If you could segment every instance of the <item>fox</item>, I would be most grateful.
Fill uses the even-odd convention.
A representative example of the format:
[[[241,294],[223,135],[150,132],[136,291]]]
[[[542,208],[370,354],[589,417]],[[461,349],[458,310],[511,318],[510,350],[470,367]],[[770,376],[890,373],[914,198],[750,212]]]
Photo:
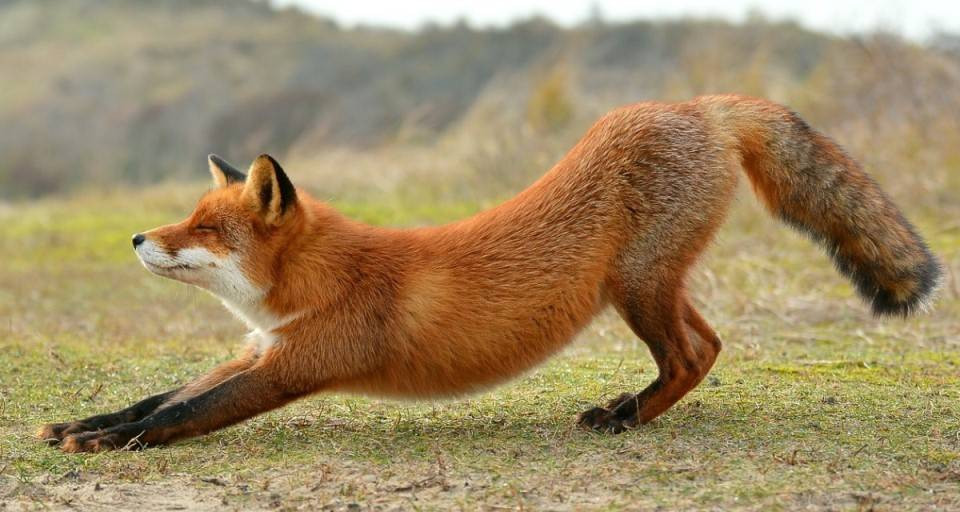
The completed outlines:
[[[152,396],[117,412],[42,427],[38,437],[70,453],[151,447],[212,432],[318,392],[353,393],[403,399],[429,399],[459,396],[484,390],[529,370],[561,350],[601,311],[611,306],[647,346],[657,366],[657,377],[639,392],[625,392],[608,403],[582,412],[575,423],[588,430],[617,434],[652,421],[702,382],[721,352],[721,340],[695,308],[687,287],[689,270],[711,242],[732,201],[741,171],[769,212],[822,246],[877,316],[906,316],[927,308],[941,280],[941,263],[877,183],[834,141],[814,129],[789,108],[767,100],[737,95],[710,95],[678,103],[643,102],[619,108],[601,117],[554,167],[515,197],[469,218],[444,225],[400,229],[367,225],[348,218],[294,185],[274,157],[261,154],[244,173],[214,154],[207,159],[214,184],[184,221],[133,235],[132,245],[142,265],[152,273],[208,290],[251,329],[243,354],[179,388]]]

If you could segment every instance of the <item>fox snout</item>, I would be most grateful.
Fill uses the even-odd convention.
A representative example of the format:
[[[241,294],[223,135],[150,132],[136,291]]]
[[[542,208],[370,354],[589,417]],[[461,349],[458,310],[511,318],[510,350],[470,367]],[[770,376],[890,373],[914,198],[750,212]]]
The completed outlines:
[[[259,301],[264,291],[245,274],[241,255],[229,251],[225,252],[190,238],[178,224],[154,229],[144,233],[137,233],[132,236],[132,245],[138,259],[148,271],[159,276],[197,286],[212,293],[221,299],[232,303],[243,304]]]

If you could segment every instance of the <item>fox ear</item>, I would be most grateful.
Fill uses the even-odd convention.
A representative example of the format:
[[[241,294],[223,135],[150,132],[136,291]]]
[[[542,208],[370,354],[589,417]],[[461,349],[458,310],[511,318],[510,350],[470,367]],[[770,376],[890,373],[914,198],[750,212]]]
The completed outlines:
[[[233,183],[243,183],[246,179],[246,175],[218,156],[211,153],[208,157],[209,168],[215,184],[220,188],[225,187]]]
[[[297,201],[295,188],[278,163],[271,156],[264,154],[256,158],[251,165],[248,178],[244,187],[243,196],[264,219],[268,225],[277,225],[281,223],[287,213],[296,206]]]

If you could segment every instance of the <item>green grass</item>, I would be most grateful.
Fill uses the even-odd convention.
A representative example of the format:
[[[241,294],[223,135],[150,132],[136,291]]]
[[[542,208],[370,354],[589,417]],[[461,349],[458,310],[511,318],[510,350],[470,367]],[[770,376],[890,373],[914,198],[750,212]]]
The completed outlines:
[[[211,296],[144,272],[129,249],[129,234],[185,216],[202,187],[164,187],[143,192],[106,193],[0,210],[0,504],[18,508],[171,505],[218,507],[299,508],[366,506],[435,509],[466,508],[633,509],[637,508],[850,509],[960,508],[960,309],[955,280],[948,280],[935,312],[909,320],[871,318],[823,256],[804,240],[766,218],[752,201],[740,201],[714,249],[691,279],[700,308],[725,340],[725,350],[707,381],[661,418],[635,431],[616,436],[587,433],[573,427],[575,414],[623,391],[641,389],[656,373],[644,346],[611,312],[601,315],[564,354],[525,377],[483,394],[455,401],[412,404],[346,396],[317,396],[206,437],[141,452],[66,456],[32,438],[37,425],[110,410],[181,383],[239,351],[243,329]],[[406,225],[452,220],[479,209],[481,204],[433,204],[395,199],[338,205],[351,216],[379,224]],[[954,276],[960,264],[959,231],[930,216],[916,220]]]

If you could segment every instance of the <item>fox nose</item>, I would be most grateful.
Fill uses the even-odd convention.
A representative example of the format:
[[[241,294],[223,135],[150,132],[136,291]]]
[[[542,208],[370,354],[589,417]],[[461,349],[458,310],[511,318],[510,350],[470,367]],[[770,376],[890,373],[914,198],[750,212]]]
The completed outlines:
[[[138,233],[132,236],[132,242],[134,249],[144,242],[146,238],[143,234]]]

